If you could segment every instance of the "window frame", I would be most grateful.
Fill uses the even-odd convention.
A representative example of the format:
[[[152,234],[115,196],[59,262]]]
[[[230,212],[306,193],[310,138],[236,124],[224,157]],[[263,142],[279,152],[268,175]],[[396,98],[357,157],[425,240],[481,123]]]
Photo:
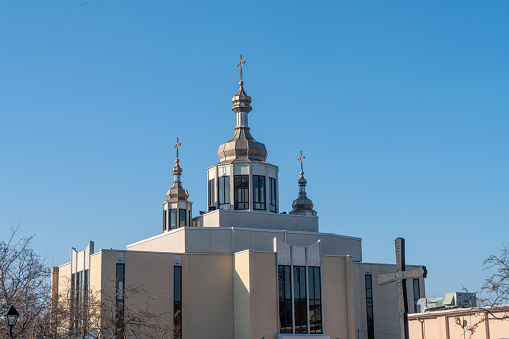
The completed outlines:
[[[249,175],[234,175],[234,210],[249,210]]]
[[[218,190],[218,208],[227,210],[231,209],[230,192],[230,176],[226,175],[222,175],[224,176],[218,177],[218,184],[217,182]],[[222,198],[221,200],[221,196],[222,194]]]
[[[266,188],[265,190],[266,184],[266,177],[261,175],[253,175],[253,180],[252,178],[253,184],[253,209],[256,210],[266,210]]]
[[[275,178],[269,177],[269,211],[275,213],[277,212],[277,191],[276,187],[277,187]]]

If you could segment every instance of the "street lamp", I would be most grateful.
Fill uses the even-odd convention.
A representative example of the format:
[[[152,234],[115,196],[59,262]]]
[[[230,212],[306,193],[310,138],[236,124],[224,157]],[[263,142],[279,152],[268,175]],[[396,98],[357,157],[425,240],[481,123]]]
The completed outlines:
[[[13,338],[12,329],[16,324],[19,316],[19,314],[15,308],[13,307],[15,306],[11,306],[5,314],[5,317],[7,325],[10,327],[10,337],[11,339]]]

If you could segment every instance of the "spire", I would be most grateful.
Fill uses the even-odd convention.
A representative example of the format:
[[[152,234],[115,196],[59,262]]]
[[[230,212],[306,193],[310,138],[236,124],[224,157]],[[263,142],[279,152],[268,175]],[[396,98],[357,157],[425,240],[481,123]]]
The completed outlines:
[[[236,115],[236,125],[234,135],[227,143],[220,145],[218,152],[219,162],[240,160],[265,161],[267,154],[264,144],[257,141],[252,137],[249,131],[250,129],[248,125],[248,114],[253,109],[250,105],[251,101],[251,97],[247,95],[243,87],[243,73],[242,68],[246,61],[242,59],[242,55],[240,55],[240,61],[237,65],[240,70],[240,87],[237,93],[232,99],[233,106],[232,110]]]
[[[305,189],[307,182],[303,175],[304,175],[303,166],[303,161],[305,157],[300,150],[300,157],[296,160],[300,161],[301,169],[300,173],[300,177],[297,182],[299,187],[298,199],[294,200],[292,204],[293,210],[289,212],[289,214],[296,215],[301,215],[316,216],[317,212],[313,210],[313,204],[311,200],[307,198]]]
[[[182,169],[179,165],[180,160],[179,159],[179,154],[178,150],[181,145],[177,136],[176,140],[176,144],[173,146],[176,150],[176,156],[175,165],[172,170],[174,176],[173,187],[169,190],[167,192],[166,196],[168,201],[187,200],[188,196],[188,192],[182,187],[180,178],[182,173]]]

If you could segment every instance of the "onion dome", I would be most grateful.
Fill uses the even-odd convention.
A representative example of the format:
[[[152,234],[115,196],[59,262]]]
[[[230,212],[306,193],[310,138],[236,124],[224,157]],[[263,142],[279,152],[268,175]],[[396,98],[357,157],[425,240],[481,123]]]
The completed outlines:
[[[303,176],[304,173],[303,168],[303,161],[306,157],[302,155],[302,151],[300,151],[300,156],[298,159],[301,163],[300,177],[297,182],[299,189],[298,198],[292,202],[292,206],[293,210],[288,213],[294,215],[301,215],[316,216],[317,212],[313,208],[314,206],[311,200],[307,198],[305,188],[307,184],[307,180]]]
[[[241,78],[239,83],[240,87],[238,92],[232,99],[233,106],[232,110],[236,115],[236,125],[234,134],[230,140],[219,147],[218,154],[220,162],[240,160],[257,161],[264,161],[267,157],[267,152],[264,144],[257,141],[251,136],[249,127],[248,126],[248,113],[253,109],[250,105],[251,101],[251,97],[247,95],[243,87],[242,72],[242,65],[246,62],[242,60],[242,54],[241,56],[241,62],[237,65],[240,69]]]
[[[173,186],[167,192],[166,196],[168,201],[174,202],[172,201],[186,200],[189,196],[187,191],[183,187],[180,179],[182,172],[182,168],[179,166],[178,149],[180,146],[179,140],[177,137],[177,142],[175,146],[176,150],[176,161],[175,159],[176,164],[172,170],[174,177]]]

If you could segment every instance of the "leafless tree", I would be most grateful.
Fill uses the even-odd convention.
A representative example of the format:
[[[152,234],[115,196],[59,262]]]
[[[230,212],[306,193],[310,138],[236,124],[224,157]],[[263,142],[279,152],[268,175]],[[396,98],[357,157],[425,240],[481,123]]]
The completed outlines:
[[[465,312],[465,315],[480,315],[477,320],[470,324],[461,326],[472,336],[478,326],[484,322],[486,318],[503,321],[509,321],[509,247],[505,244],[497,255],[493,254],[483,261],[483,269],[488,272],[488,276],[486,277],[476,300],[478,306]]]
[[[49,279],[50,272],[45,263],[45,259],[35,253],[30,244],[34,235],[16,240],[16,235],[19,227],[11,223],[9,239],[0,241],[0,314],[4,314],[10,306],[14,305],[20,315],[15,329],[18,338],[45,337],[41,330],[48,326],[50,298]],[[0,328],[0,336],[7,337],[9,330],[5,323],[1,321]],[[39,332],[38,336],[32,335]]]
[[[64,294],[58,296],[58,302],[52,304],[52,324],[54,331],[53,338],[65,339],[70,338],[100,338],[104,339],[121,338],[138,338],[171,339],[173,332],[173,327],[169,321],[169,314],[157,314],[151,310],[150,303],[158,298],[148,296],[145,290],[140,286],[134,285],[128,286],[117,294],[115,290],[115,280],[107,283],[103,291],[89,291],[87,296],[78,301],[70,294],[71,288],[66,288]],[[120,305],[118,299],[119,295],[123,296]],[[138,302],[130,302],[135,298]],[[141,304],[138,300],[144,300]]]

